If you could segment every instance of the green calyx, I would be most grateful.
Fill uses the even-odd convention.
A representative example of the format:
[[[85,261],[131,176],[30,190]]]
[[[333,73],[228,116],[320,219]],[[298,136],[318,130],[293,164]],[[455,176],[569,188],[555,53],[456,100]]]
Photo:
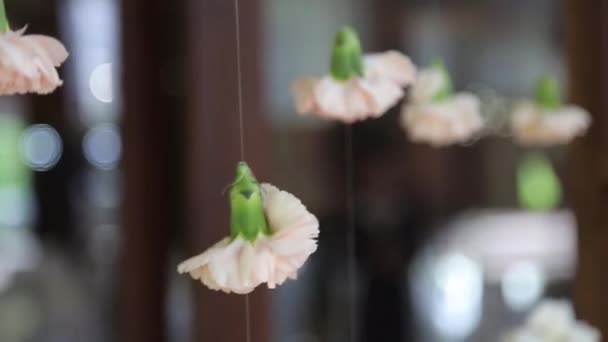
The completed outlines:
[[[339,81],[347,81],[354,77],[363,77],[364,73],[362,50],[360,42],[356,32],[351,27],[343,27],[337,32],[335,36],[331,59],[331,74],[333,78]]]
[[[5,33],[9,31],[10,29],[8,19],[6,13],[6,6],[5,8],[4,0],[0,0],[0,33]]]
[[[523,208],[536,211],[549,210],[558,206],[562,197],[562,191],[560,181],[553,168],[549,159],[542,154],[538,153],[534,153],[526,156],[518,165],[517,174],[517,183],[519,203]]]
[[[269,235],[270,231],[264,210],[262,197],[261,188],[251,170],[245,162],[241,161],[237,167],[236,176],[235,180],[230,189],[231,224],[231,238],[234,239],[240,235],[246,240],[252,242],[256,240],[259,235]]]
[[[443,84],[439,91],[435,94],[431,100],[433,102],[440,102],[445,100],[452,96],[453,92],[453,87],[451,79],[447,70],[443,62],[440,58],[435,58],[431,66],[431,68],[438,72],[442,75],[443,79]]]
[[[537,83],[535,91],[535,101],[541,106],[546,109],[550,110],[554,110],[559,108],[562,104],[559,84],[555,78],[550,76],[543,76]]]

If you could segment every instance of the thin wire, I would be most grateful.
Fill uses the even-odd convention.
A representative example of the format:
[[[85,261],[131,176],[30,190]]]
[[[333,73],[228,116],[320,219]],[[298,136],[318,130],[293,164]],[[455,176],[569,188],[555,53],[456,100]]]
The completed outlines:
[[[355,218],[355,205],[354,182],[354,164],[353,131],[352,126],[348,125],[345,129],[345,187],[346,201],[347,223],[347,277],[349,304],[350,304],[348,320],[349,332],[349,341],[353,342],[357,341],[356,325],[357,321],[356,269],[356,241]]]
[[[245,294],[245,312],[246,338],[246,342],[250,342],[251,340],[251,336],[250,317],[250,303],[249,294]]]
[[[237,77],[238,99],[239,128],[240,138],[240,146],[241,160],[245,160],[244,128],[243,102],[242,79],[241,54],[240,24],[240,15],[239,2],[238,0],[234,0],[235,20],[236,55],[237,61]],[[249,294],[245,294],[245,322],[246,342],[251,342],[251,329],[250,306],[250,301]]]
[[[601,49],[602,60],[606,60],[606,51],[608,51],[608,23],[604,20],[600,21],[601,29],[600,34],[600,38],[602,41],[602,51]],[[603,63],[604,67],[604,74],[601,83],[601,85],[605,92],[608,87],[608,68],[605,67],[606,63]],[[604,0],[601,4],[601,15],[604,16],[608,13],[608,5]],[[605,97],[603,97],[604,101],[604,109],[608,104],[608,99]]]
[[[236,45],[237,63],[237,76],[238,98],[239,127],[240,131],[240,144],[241,160],[245,160],[244,128],[243,103],[242,78],[241,55],[240,27],[240,17],[239,2],[238,0],[234,0],[235,16]]]

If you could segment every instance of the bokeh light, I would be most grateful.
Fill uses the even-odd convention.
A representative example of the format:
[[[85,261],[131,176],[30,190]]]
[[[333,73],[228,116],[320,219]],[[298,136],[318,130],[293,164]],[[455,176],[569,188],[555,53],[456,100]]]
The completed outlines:
[[[117,127],[113,125],[100,125],[89,130],[85,136],[83,142],[83,151],[86,159],[94,166],[103,169],[114,169],[120,160],[122,153],[122,143],[120,133]]]
[[[444,341],[462,340],[470,336],[479,325],[481,317],[484,282],[483,270],[479,264],[469,257],[462,254],[445,251],[441,252],[429,249],[418,258],[413,265],[410,274],[411,288],[417,320],[429,326],[431,335],[425,333],[418,337],[422,340],[440,340]]]
[[[34,216],[34,200],[31,191],[24,187],[16,185],[4,186],[0,187],[0,209],[0,225],[8,227],[21,228],[29,224],[32,220]]]
[[[432,321],[436,329],[442,336],[450,338],[463,338],[472,333],[479,323],[481,312],[481,301],[483,289],[483,278],[481,269],[474,261],[463,255],[453,254],[443,256],[438,260],[434,272],[434,279],[438,293],[438,305],[435,309]]]
[[[0,225],[0,293],[9,287],[13,279],[18,272],[33,270],[38,264],[41,257],[40,247],[34,235],[28,230],[16,228],[5,228]]]
[[[514,311],[523,311],[528,309],[534,305],[543,294],[545,283],[546,282],[544,273],[538,264],[530,261],[519,261],[510,266],[506,271],[503,276],[501,285],[503,298],[506,304]]]
[[[89,81],[89,87],[94,97],[100,101],[105,103],[109,103],[113,101],[113,86],[112,63],[105,63],[97,66],[95,68],[91,74]]]
[[[56,130],[50,126],[45,124],[38,124],[30,127],[23,132],[23,158],[26,164],[36,171],[46,171],[51,169],[57,164],[61,157],[63,150],[62,140]]]

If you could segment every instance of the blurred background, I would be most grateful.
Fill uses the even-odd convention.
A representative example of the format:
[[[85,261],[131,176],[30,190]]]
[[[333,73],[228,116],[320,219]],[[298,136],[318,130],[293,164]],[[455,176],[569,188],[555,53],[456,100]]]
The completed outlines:
[[[608,315],[603,314],[608,301],[608,277],[600,266],[608,257],[606,121],[608,82],[608,4],[592,0],[451,0],[241,0],[241,22],[246,158],[259,178],[297,195],[321,221],[320,247],[302,270],[299,279],[271,292],[261,287],[251,296],[252,341],[300,342],[385,341],[496,341],[503,332],[519,324],[543,297],[572,298],[579,317],[608,332]],[[175,271],[180,260],[201,252],[228,232],[228,200],[222,191],[232,179],[239,158],[234,10],[232,1],[218,0],[6,0],[12,28],[28,26],[28,32],[59,36],[72,54],[60,72],[66,84],[53,95],[0,97],[0,342],[33,341],[245,341],[245,298],[212,292]],[[531,95],[536,79],[548,72],[560,78],[567,98],[591,111],[595,122],[588,136],[569,147],[545,150],[563,184],[564,197],[554,196],[555,210],[533,211],[521,206],[518,163],[528,150],[516,146],[508,136],[494,135],[468,145],[438,149],[410,143],[398,124],[399,107],[379,119],[352,125],[352,162],[347,156],[344,125],[296,115],[289,89],[295,77],[326,74],[334,31],[346,23],[358,29],[366,51],[402,50],[421,67],[442,56],[458,88],[479,93],[489,109],[492,126],[504,127],[510,101]],[[354,285],[347,274],[349,229],[354,229],[356,241]],[[351,200],[356,206],[356,225],[350,228],[346,209]],[[354,176],[354,197],[348,198],[347,173]],[[353,316],[356,339],[348,335]]]

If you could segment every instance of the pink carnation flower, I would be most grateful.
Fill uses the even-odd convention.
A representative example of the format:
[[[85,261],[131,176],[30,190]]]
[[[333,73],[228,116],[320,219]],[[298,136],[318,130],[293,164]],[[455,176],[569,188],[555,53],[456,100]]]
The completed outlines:
[[[319,225],[317,220],[296,197],[269,184],[262,184],[262,189],[264,210],[271,232],[268,236],[260,235],[253,243],[243,239],[240,235],[233,239],[229,237],[222,240],[203,253],[185,261],[178,266],[178,273],[188,273],[195,279],[199,280],[211,289],[223,291],[227,293],[247,294],[263,283],[267,283],[268,288],[273,288],[284,283],[288,279],[296,279],[298,269],[303,266],[310,255],[316,251],[319,232]]]
[[[523,145],[537,145],[544,146],[562,144],[567,144],[575,138],[584,135],[591,124],[591,115],[581,107],[570,105],[561,107],[554,110],[546,109],[537,104],[530,101],[522,101],[514,109],[511,122],[512,130],[516,141]]]
[[[18,31],[9,31],[0,35],[0,95],[24,94],[29,93],[48,94],[55,90],[62,82],[55,68],[61,65],[68,58],[68,53],[63,44],[54,38],[42,35],[24,35],[25,28]]]
[[[414,82],[416,75],[416,68],[408,57],[395,50],[382,53],[370,54],[363,56],[364,77],[356,77],[343,81],[334,79],[330,74],[320,78],[307,78],[295,81],[292,88],[297,112],[301,114],[314,114],[321,118],[349,123],[382,116],[386,111],[397,103],[404,95],[404,88]]]
[[[420,143],[427,143],[435,147],[441,147],[465,142],[470,139],[483,128],[484,123],[481,115],[479,98],[472,93],[464,92],[454,94],[450,93],[439,99],[435,98],[451,85],[446,71],[441,66],[423,69],[419,74],[410,94],[410,101],[403,106],[401,117],[401,125],[412,141]]]
[[[401,125],[407,132],[412,141],[417,142],[425,142],[436,147],[441,147],[465,142],[483,127],[483,121],[480,115],[480,103],[478,98],[472,94],[468,93],[459,93],[444,101],[436,103],[432,103],[410,104],[405,106],[401,118]]]

